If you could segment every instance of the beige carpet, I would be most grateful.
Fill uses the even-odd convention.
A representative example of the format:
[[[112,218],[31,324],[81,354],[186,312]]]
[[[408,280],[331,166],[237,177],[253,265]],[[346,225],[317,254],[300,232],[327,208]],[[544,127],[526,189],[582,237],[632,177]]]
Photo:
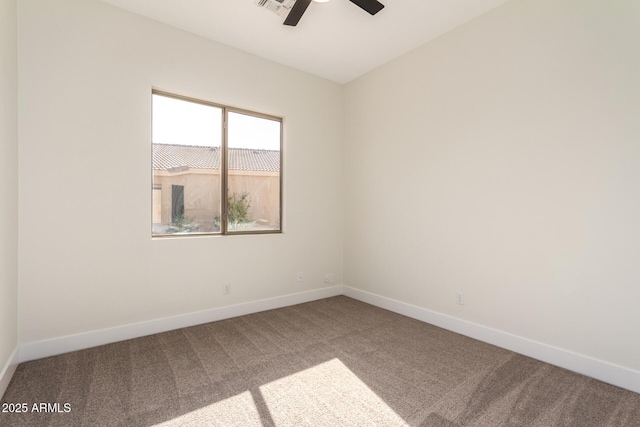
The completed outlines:
[[[524,426],[640,426],[640,395],[501,349],[342,296],[150,336],[21,364],[1,402],[28,404],[28,414],[0,414],[1,426],[230,426]],[[58,403],[60,412],[49,413],[33,412],[33,403]],[[64,403],[70,404],[70,412],[65,412]]]

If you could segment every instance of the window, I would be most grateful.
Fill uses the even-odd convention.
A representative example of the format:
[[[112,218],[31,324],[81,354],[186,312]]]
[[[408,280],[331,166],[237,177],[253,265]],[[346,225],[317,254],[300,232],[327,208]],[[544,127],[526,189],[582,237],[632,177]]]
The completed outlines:
[[[161,223],[162,193],[162,189],[161,185],[153,185],[153,204],[152,223],[155,225]]]
[[[282,118],[270,116],[161,92],[155,90],[152,94],[152,236],[220,234],[281,233],[282,145]]]
[[[172,185],[172,212],[171,217],[174,224],[183,219],[184,219],[184,185]]]

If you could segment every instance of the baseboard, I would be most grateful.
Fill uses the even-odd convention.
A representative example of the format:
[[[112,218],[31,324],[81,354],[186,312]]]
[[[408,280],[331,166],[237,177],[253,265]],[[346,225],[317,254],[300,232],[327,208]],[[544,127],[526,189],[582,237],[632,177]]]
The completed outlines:
[[[18,353],[18,347],[16,347],[7,361],[5,365],[0,372],[0,401],[2,401],[2,398],[9,384],[18,365],[19,360]]]
[[[344,295],[439,327],[531,357],[544,362],[570,370],[625,389],[640,393],[640,372],[549,345],[474,323],[382,296],[344,285]]]
[[[556,347],[552,346],[403,302],[347,286],[338,285],[330,287],[191,313],[84,333],[22,344],[13,353],[0,374],[0,396],[3,394],[19,362],[24,362],[106,344],[249,314],[279,308],[344,294],[350,297],[418,320],[552,364],[640,394],[640,372]]]
[[[21,362],[39,359],[65,353],[168,331],[268,310],[280,308],[343,294],[343,287],[339,285],[335,286],[298,293],[233,305],[143,322],[45,340],[21,344],[19,353]]]

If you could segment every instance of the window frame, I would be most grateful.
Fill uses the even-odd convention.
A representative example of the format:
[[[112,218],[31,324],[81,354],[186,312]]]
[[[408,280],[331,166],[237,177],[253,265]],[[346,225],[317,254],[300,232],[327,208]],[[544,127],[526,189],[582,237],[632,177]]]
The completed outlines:
[[[153,201],[151,208],[152,239],[213,236],[283,234],[283,171],[284,121],[284,117],[254,111],[230,106],[174,93],[152,87],[151,95],[152,103],[151,125],[153,130],[153,95],[161,96],[217,108],[222,110],[220,173],[220,192],[221,196],[220,207],[220,232],[205,232],[153,234]],[[279,122],[280,126],[279,149],[279,169],[278,176],[279,180],[278,189],[279,194],[278,207],[279,228],[263,230],[228,230],[228,206],[229,190],[228,186],[229,178],[228,162],[229,150],[228,143],[229,133],[228,124],[229,113],[236,113]],[[153,190],[157,184],[154,180],[153,159],[153,134],[151,140],[151,173],[152,186],[151,196],[153,200]]]

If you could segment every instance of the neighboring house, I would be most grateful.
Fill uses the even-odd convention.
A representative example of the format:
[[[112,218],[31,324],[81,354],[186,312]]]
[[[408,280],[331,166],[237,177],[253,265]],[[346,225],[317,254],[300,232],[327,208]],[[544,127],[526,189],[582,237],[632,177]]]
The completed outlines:
[[[214,232],[219,230],[218,225],[221,204],[220,181],[221,149],[217,147],[178,145],[179,144],[153,144],[153,232],[161,234],[180,217],[187,218],[198,225],[197,232]],[[228,162],[229,176],[229,196],[247,194],[250,201],[249,217],[258,227],[271,228],[278,227],[280,202],[279,198],[280,190],[280,151],[230,148]]]

